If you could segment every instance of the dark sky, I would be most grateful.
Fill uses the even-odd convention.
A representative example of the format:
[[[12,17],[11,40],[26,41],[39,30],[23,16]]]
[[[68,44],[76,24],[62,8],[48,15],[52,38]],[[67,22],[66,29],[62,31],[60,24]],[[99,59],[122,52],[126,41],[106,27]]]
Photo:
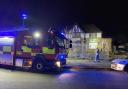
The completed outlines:
[[[0,0],[0,27],[7,27],[14,26],[18,26],[22,24],[22,21],[20,17],[20,14],[24,12],[27,13],[29,18],[28,17],[27,23],[29,23],[29,25],[36,26],[40,26],[46,28],[50,26],[62,26],[78,23],[82,25],[87,24],[94,24],[100,28],[104,33],[111,35],[115,34],[116,37],[117,33],[120,35],[128,34],[128,16],[127,11],[128,13],[128,7],[127,3],[120,0],[120,2],[116,0],[113,1],[105,0],[81,0]]]

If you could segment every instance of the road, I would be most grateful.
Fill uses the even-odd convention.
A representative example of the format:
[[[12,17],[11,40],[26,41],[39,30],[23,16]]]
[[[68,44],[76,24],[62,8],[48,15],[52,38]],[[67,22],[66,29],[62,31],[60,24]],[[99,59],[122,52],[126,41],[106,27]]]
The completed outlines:
[[[34,73],[22,71],[13,71],[6,69],[2,69],[1,67],[0,72],[0,89],[128,89],[128,73],[122,72],[113,71],[107,70],[96,70],[86,69],[82,70],[78,69],[66,69],[63,71],[59,73]]]

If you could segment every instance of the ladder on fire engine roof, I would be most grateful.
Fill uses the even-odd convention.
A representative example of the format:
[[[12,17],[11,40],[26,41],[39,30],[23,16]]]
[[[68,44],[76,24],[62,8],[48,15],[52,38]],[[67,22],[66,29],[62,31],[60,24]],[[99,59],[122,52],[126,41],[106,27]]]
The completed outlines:
[[[0,28],[0,32],[11,32],[22,31],[26,31],[31,29],[28,28]]]

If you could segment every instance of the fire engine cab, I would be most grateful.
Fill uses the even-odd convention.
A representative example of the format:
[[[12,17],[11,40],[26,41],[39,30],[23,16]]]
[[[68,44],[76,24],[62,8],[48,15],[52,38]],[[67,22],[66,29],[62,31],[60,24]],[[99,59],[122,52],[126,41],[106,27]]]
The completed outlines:
[[[47,32],[30,30],[24,30],[18,31],[18,30],[16,31],[6,31],[0,32],[0,64],[5,65],[7,65],[16,67],[27,68],[31,68],[34,70],[38,71],[42,71],[46,69],[47,68],[60,68],[64,65],[66,64],[66,58],[68,53],[68,49],[70,44],[70,41],[63,35],[65,34],[58,33],[54,31],[51,30]]]

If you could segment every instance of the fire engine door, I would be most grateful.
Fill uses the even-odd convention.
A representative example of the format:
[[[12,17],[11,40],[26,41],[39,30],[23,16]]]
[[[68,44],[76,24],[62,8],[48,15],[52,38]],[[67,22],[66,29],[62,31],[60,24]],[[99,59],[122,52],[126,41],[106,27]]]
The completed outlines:
[[[1,36],[0,39],[0,64],[11,65],[13,65],[13,61],[14,47],[14,37],[6,36]]]

